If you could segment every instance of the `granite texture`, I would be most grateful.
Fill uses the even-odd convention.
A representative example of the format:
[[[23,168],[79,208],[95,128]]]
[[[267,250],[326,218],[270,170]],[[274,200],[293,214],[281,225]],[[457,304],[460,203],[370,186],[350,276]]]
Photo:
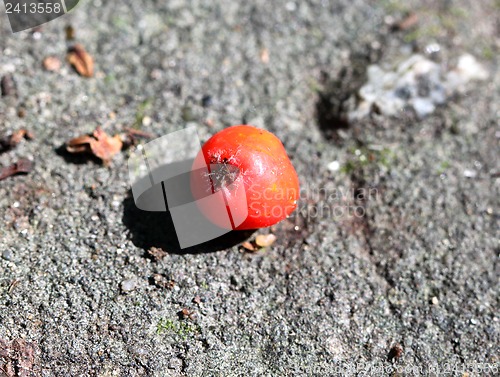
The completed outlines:
[[[0,352],[0,368],[18,363],[19,352],[5,352],[11,342],[23,338],[35,356],[28,366],[32,375],[53,376],[314,376],[355,375],[388,376],[441,375],[447,365],[455,376],[496,375],[491,368],[474,374],[480,364],[499,367],[498,221],[499,217],[499,47],[498,2],[463,0],[441,2],[342,0],[271,1],[112,1],[83,1],[73,12],[34,31],[12,34],[0,5],[0,76],[12,75],[15,91],[0,98],[0,130],[5,133],[26,127],[36,135],[33,141],[24,140],[12,150],[0,154],[0,167],[26,157],[34,162],[33,172],[0,181]],[[256,233],[277,235],[275,245],[252,254],[236,243],[255,234],[241,234],[184,251],[177,248],[167,214],[140,213],[130,199],[126,150],[115,157],[108,167],[91,158],[66,154],[60,147],[69,139],[92,131],[99,125],[112,135],[132,126],[158,136],[195,124],[203,141],[223,127],[246,122],[270,130],[282,139],[303,184],[297,213],[280,224]],[[488,72],[488,81],[471,84],[421,120],[406,108],[389,118],[374,111],[367,119],[346,121],[370,64],[392,65],[417,52],[451,67],[462,54],[472,54]],[[67,48],[80,42],[95,59],[95,77],[81,78],[65,61]],[[63,62],[59,72],[44,71],[41,61],[50,54]],[[396,25],[412,11],[418,15],[418,24],[402,29]],[[152,247],[162,247],[166,255],[158,261],[147,252]],[[74,27],[75,41],[66,41],[65,26]],[[438,44],[439,52],[426,53],[429,44]]]

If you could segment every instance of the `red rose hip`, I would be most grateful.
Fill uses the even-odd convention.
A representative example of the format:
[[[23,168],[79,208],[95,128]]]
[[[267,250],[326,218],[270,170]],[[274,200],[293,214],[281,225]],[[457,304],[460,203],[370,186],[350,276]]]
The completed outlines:
[[[255,229],[270,226],[286,218],[295,210],[299,196],[299,180],[282,143],[275,135],[265,130],[247,125],[240,125],[227,128],[212,136],[203,146],[194,163],[191,178],[191,189],[201,211],[211,222],[218,226],[236,230]],[[208,197],[217,193],[227,214],[219,210]],[[228,213],[231,226],[227,221]],[[199,200],[205,198],[210,200]]]

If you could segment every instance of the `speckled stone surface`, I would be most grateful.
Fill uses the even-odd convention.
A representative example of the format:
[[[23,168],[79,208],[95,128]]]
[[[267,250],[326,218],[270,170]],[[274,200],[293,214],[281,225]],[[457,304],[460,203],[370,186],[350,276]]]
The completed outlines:
[[[354,375],[353,368],[372,369],[367,375],[438,375],[433,367],[455,367],[454,375],[495,375],[490,369],[481,374],[472,373],[479,362],[499,366],[498,212],[499,208],[499,96],[497,3],[487,1],[411,2],[395,1],[219,1],[216,5],[202,1],[105,2],[85,0],[71,13],[34,32],[11,33],[4,10],[0,5],[0,76],[12,75],[17,93],[0,98],[0,131],[4,133],[26,127],[37,136],[0,155],[0,167],[26,157],[35,163],[31,174],[0,180],[0,339],[9,342],[21,338],[36,345],[35,376],[313,376]],[[130,198],[126,151],[116,156],[108,167],[81,156],[69,156],[59,149],[64,142],[101,126],[111,135],[134,125],[157,136],[195,124],[203,141],[225,126],[248,123],[270,130],[281,138],[301,179],[302,195],[296,215],[274,227],[257,233],[273,232],[278,238],[271,247],[251,254],[232,240],[218,241],[183,252],[179,251],[166,214],[140,213]],[[464,52],[473,55],[486,69],[490,78],[450,98],[431,115],[418,121],[410,110],[388,117],[375,113],[365,119],[347,124],[346,113],[355,106],[356,92],[366,81],[366,69],[369,64],[391,65],[415,52],[452,66]],[[95,59],[95,78],[82,78],[64,61],[68,46],[80,42]],[[417,26],[399,32],[393,25],[413,11],[420,17]],[[59,72],[45,72],[41,61],[50,54],[64,62]],[[151,246],[162,247],[168,254],[158,262],[146,254]],[[65,27],[70,24],[75,28],[75,42],[66,41]],[[439,44],[438,54],[425,55],[428,44]],[[191,315],[178,314],[185,308]]]

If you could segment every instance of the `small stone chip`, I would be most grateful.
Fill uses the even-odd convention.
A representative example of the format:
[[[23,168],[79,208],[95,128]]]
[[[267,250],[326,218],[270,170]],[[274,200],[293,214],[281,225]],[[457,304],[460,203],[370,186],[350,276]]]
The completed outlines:
[[[196,315],[194,311],[187,308],[183,308],[182,310],[178,312],[180,319],[187,319],[194,320],[196,317]]]
[[[128,293],[136,289],[137,285],[137,281],[133,278],[131,279],[130,279],[122,281],[121,285],[121,289],[123,293]]]
[[[262,63],[267,64],[269,63],[270,57],[269,50],[266,48],[262,48],[260,52],[260,59]]]
[[[59,71],[62,65],[60,59],[54,56],[47,56],[43,61],[43,66],[45,70],[55,72]]]

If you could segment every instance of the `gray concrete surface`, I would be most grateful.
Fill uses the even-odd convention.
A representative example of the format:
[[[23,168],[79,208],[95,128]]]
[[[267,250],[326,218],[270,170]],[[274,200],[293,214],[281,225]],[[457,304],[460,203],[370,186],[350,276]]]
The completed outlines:
[[[474,371],[482,363],[499,368],[498,274],[499,142],[498,2],[461,0],[444,2],[337,0],[220,2],[188,1],[112,2],[84,1],[73,13],[44,26],[40,31],[11,34],[3,6],[0,16],[0,75],[13,74],[18,94],[0,98],[0,129],[2,133],[26,127],[37,136],[0,155],[0,166],[7,166],[23,156],[35,161],[32,173],[0,181],[0,338],[9,343],[22,337],[37,348],[31,374],[46,376],[293,376],[358,375],[348,367],[373,368],[365,375],[384,376],[443,375],[431,367],[454,367],[453,376],[495,375],[494,370]],[[226,126],[246,122],[274,131],[283,141],[300,176],[304,193],[296,215],[271,229],[278,238],[274,245],[256,253],[246,253],[232,240],[202,246],[186,253],[178,252],[169,230],[155,226],[165,217],[137,212],[130,198],[125,151],[105,167],[90,159],[56,152],[65,141],[101,126],[112,135],[146,118],[150,118],[141,129],[159,136],[195,123],[204,139]],[[462,52],[474,55],[489,71],[489,81],[471,85],[430,116],[418,122],[408,111],[391,118],[378,115],[347,125],[343,119],[369,63],[391,63],[412,51],[423,52],[429,43],[439,43],[438,61],[451,65]],[[88,80],[77,75],[65,62],[58,73],[43,71],[42,58],[52,54],[64,61],[68,45],[63,28],[73,25],[77,39],[96,60],[96,76]],[[390,24],[411,11],[418,12],[419,24],[407,30],[393,31]],[[168,254],[158,262],[146,256],[149,246],[162,246]],[[347,206],[360,206],[365,216],[355,217],[338,211]],[[354,193],[372,188],[369,197],[354,199]],[[185,308],[194,313],[193,318],[180,318],[178,312]],[[200,105],[205,94],[213,99],[209,107]],[[330,162],[339,161],[339,171],[327,170]],[[11,354],[0,363],[16,363]],[[396,356],[396,343],[404,350]]]

